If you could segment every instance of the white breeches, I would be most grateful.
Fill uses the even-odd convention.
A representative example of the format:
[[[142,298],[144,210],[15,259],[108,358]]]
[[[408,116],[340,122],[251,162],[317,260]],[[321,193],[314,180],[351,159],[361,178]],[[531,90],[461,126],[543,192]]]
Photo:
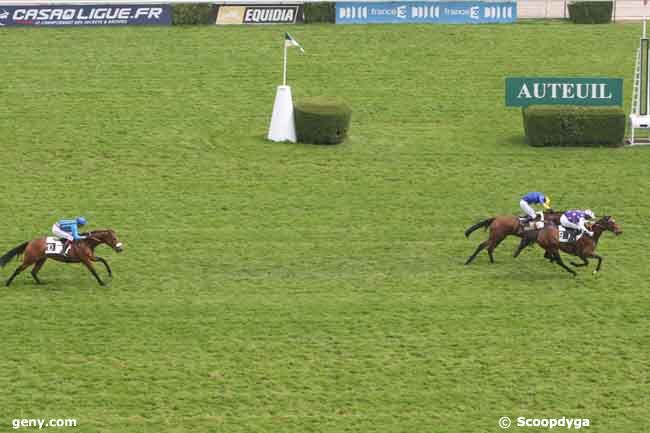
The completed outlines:
[[[562,226],[569,228],[582,231],[583,229],[580,225],[573,223],[570,221],[568,219],[565,215],[561,215],[560,222]]]
[[[55,223],[52,227],[52,231],[54,235],[59,237],[64,238],[70,241],[73,241],[73,237],[72,234],[66,232],[60,229],[60,227],[56,224]]]
[[[534,219],[537,215],[535,211],[525,200],[521,200],[520,203],[520,207],[525,214]]]

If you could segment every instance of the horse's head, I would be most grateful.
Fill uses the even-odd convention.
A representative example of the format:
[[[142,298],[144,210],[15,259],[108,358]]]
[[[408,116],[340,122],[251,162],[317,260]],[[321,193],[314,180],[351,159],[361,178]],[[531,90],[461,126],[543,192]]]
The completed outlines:
[[[109,230],[94,231],[89,234],[89,238],[94,239],[99,243],[105,244],[109,246],[118,253],[123,251],[123,244],[118,238],[114,231],[109,229]]]
[[[617,236],[623,233],[622,229],[620,227],[616,222],[614,218],[610,216],[604,216],[593,224],[600,226],[605,231],[609,231],[613,232]]]

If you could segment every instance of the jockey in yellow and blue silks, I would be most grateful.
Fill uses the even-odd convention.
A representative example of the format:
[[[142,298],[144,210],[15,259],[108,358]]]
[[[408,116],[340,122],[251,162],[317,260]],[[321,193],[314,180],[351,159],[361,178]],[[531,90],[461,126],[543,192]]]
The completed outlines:
[[[520,202],[520,207],[524,213],[528,216],[530,221],[535,220],[538,216],[536,212],[531,205],[540,204],[546,209],[550,209],[550,198],[544,194],[540,192],[530,192],[523,196]]]
[[[86,225],[88,223],[84,217],[78,217],[74,219],[62,219],[57,222],[52,226],[52,230],[53,234],[59,237],[67,240],[66,245],[65,251],[67,251],[69,245],[73,242],[79,240],[85,239],[85,237],[79,235],[78,227]]]

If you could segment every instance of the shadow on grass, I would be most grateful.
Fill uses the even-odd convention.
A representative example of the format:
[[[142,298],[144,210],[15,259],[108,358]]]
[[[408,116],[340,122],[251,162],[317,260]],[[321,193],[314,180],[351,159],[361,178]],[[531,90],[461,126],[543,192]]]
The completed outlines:
[[[525,135],[514,135],[505,140],[508,145],[518,146],[532,147],[527,144],[526,136]]]
[[[349,142],[349,138],[341,143],[337,144],[318,144],[297,142],[295,143],[289,141],[273,142],[267,139],[266,135],[258,135],[254,137],[261,143],[264,144],[282,146],[291,146],[301,148],[329,149],[334,149],[339,148],[348,144]]]

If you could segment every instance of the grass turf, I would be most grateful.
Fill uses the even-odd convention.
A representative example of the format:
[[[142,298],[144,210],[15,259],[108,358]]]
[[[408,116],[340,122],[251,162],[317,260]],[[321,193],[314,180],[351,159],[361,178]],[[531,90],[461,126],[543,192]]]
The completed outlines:
[[[649,185],[647,149],[532,149],[524,144],[520,110],[504,108],[505,76],[608,76],[625,78],[628,102],[639,25],[578,26],[540,22],[505,26],[291,26],[307,54],[289,53],[289,80],[295,96],[345,96],[354,110],[349,142],[333,147],[267,143],[264,139],[281,70],[283,27],[208,27],[6,30],[1,33],[4,58],[0,96],[3,250],[47,232],[52,222],[63,216],[86,215],[93,228],[114,227],[126,247],[122,256],[104,252],[116,274],[109,288],[100,288],[82,268],[47,262],[40,276],[48,283],[37,287],[26,272],[0,291],[0,409],[0,425],[8,432],[13,418],[77,418],[76,432],[298,432],[314,431],[495,432],[500,416],[590,418],[592,432],[640,432],[648,430],[648,267],[644,263],[649,236],[643,229],[650,213],[645,202]],[[600,276],[583,269],[576,279],[542,260],[539,247],[513,260],[514,239],[496,251],[497,265],[488,265],[484,254],[470,268],[461,265],[484,236],[479,231],[468,242],[461,232],[479,218],[517,211],[518,197],[530,190],[546,191],[558,207],[587,207],[617,217],[626,233],[620,239],[606,234],[598,250],[606,258]],[[16,263],[1,271],[8,278]]]

